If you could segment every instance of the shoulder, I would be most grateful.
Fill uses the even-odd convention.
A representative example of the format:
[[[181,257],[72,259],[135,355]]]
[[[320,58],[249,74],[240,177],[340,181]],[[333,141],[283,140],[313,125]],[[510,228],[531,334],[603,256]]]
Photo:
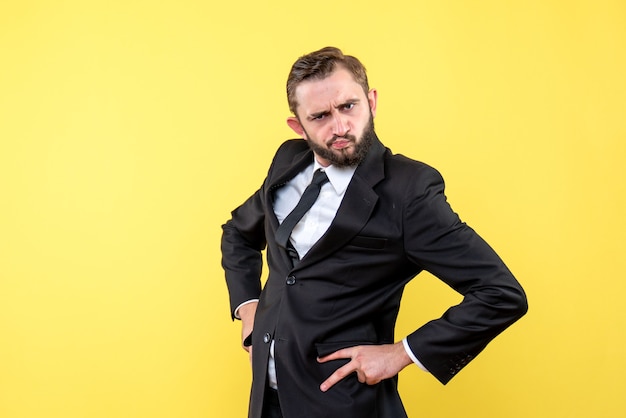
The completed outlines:
[[[405,156],[401,154],[393,154],[389,149],[385,154],[385,178],[390,181],[396,182],[400,181],[411,188],[424,189],[435,185],[439,185],[443,186],[444,182],[443,177],[437,169],[425,163]]]
[[[268,173],[268,177],[274,178],[281,178],[287,175],[291,175],[293,170],[299,171],[312,162],[312,152],[304,139],[291,139],[282,143],[278,148],[272,160]]]
[[[307,151],[309,149],[308,145],[305,140],[300,138],[301,139],[290,139],[283,142],[279,147],[276,152],[276,156],[281,156],[286,155],[286,156],[299,154],[299,153]]]
[[[310,151],[308,145],[304,139],[289,139],[282,143],[278,148],[273,158],[272,163],[273,166],[277,166],[283,168],[286,166],[291,166],[298,157]]]
[[[460,222],[458,216],[452,209],[447,201],[444,178],[437,169],[423,162],[412,159],[402,155],[389,155],[387,159],[385,179],[388,193],[402,202],[405,226],[413,228],[426,225],[430,227],[437,225],[443,228],[450,228]]]

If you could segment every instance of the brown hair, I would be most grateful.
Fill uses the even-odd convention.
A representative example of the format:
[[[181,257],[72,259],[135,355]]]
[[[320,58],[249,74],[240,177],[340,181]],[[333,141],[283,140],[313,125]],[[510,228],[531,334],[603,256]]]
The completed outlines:
[[[295,92],[298,85],[304,81],[309,80],[320,80],[329,76],[339,65],[350,72],[357,83],[361,85],[365,93],[368,94],[369,88],[365,66],[355,57],[348,55],[344,55],[340,49],[333,47],[326,47],[319,50],[300,57],[293,65],[290,71],[287,82],[287,97],[290,110],[297,116],[296,111],[298,104],[295,97]]]

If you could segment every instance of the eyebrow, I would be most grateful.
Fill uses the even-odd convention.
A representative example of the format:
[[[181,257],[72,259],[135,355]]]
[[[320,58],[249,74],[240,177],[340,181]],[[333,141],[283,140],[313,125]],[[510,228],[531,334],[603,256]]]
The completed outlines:
[[[354,98],[345,101],[334,107],[337,109],[349,104],[356,104],[360,102],[360,99],[356,98]],[[329,110],[325,110],[323,111],[313,113],[308,116],[309,119],[314,119],[323,116],[327,115],[331,112]]]

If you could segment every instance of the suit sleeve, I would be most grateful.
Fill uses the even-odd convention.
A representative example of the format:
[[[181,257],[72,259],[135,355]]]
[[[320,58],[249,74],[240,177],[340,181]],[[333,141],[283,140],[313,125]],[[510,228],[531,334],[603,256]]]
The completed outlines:
[[[262,252],[266,245],[264,226],[265,219],[262,196],[264,187],[262,187],[241,205],[233,211],[231,219],[222,226],[223,231],[221,243],[222,261],[229,293],[230,301],[231,317],[235,318],[235,309],[243,303],[253,299],[258,299],[261,292],[261,284],[260,279],[263,265]]]
[[[527,301],[523,289],[497,254],[477,233],[459,219],[449,206],[445,197],[443,179],[435,169],[425,167],[407,194],[405,208],[405,246],[408,256],[411,260],[443,281],[464,296],[461,303],[448,309],[441,318],[429,322],[408,336],[407,341],[412,351],[423,364],[442,384],[445,384],[482,351],[489,342],[527,312]]]

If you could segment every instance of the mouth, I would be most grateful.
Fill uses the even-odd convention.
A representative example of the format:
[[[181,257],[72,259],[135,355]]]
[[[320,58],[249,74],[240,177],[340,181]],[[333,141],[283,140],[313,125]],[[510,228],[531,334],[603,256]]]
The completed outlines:
[[[336,139],[329,144],[331,148],[339,150],[344,149],[350,146],[352,142],[350,139],[344,138],[338,138]]]

